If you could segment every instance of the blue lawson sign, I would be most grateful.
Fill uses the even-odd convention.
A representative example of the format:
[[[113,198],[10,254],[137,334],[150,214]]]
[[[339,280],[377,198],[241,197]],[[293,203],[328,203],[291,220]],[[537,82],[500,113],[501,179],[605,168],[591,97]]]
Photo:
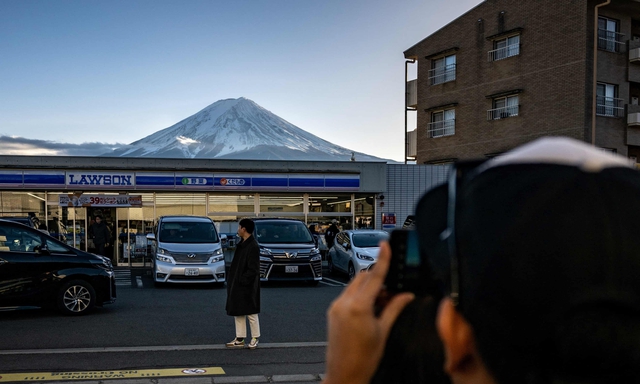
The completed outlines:
[[[110,189],[131,190],[142,189],[155,190],[159,189],[186,190],[255,190],[298,191],[305,190],[328,191],[358,191],[360,187],[360,174],[302,174],[268,173],[243,174],[183,172],[125,172],[119,171],[103,172],[81,171],[74,170],[68,171],[31,171],[9,170],[0,172],[0,187],[17,188],[56,188],[72,190]]]
[[[106,188],[113,187],[131,187],[135,185],[134,173],[116,172],[108,172],[110,173],[102,172],[98,173],[90,172],[67,172],[66,179],[66,185],[72,187],[108,187]]]

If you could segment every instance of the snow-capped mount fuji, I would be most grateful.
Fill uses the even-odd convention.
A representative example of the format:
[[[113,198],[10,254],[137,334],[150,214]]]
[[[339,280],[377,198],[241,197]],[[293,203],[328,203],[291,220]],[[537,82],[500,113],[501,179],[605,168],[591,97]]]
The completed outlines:
[[[262,160],[281,160],[350,161],[353,153],[357,161],[387,161],[387,160],[349,150],[319,138],[286,121],[248,99],[242,98],[220,100],[210,105],[199,112],[171,126],[102,156],[173,158],[208,158]]]

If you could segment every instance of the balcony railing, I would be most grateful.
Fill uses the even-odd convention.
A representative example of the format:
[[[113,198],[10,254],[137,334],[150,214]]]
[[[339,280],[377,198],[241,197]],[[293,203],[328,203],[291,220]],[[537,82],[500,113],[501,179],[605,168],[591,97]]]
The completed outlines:
[[[617,117],[624,117],[624,100],[619,98],[606,97],[600,96],[596,96],[596,114],[600,116]]]
[[[428,76],[430,81],[432,85],[438,84],[455,80],[456,76],[456,64],[450,64],[445,66],[436,68],[429,70]]]
[[[520,49],[520,44],[513,44],[508,46],[496,49],[488,52],[488,61],[493,62],[491,61],[496,61],[504,59],[510,57],[514,56],[519,55]]]
[[[407,89],[406,98],[406,107],[409,108],[416,108],[417,106],[417,79],[412,80],[407,82],[406,91]]]
[[[415,158],[417,154],[417,129],[414,129],[414,130],[407,132],[407,157],[411,157]]]
[[[624,48],[625,44],[623,40],[624,34],[618,32],[602,29],[598,29],[598,48],[604,50],[612,52],[620,52]]]
[[[512,117],[518,116],[519,110],[519,105],[514,105],[512,106],[503,107],[499,108],[491,109],[487,111],[487,120],[495,120]]]
[[[428,137],[432,138],[446,136],[455,135],[455,119],[450,119],[442,121],[432,122],[428,124]]]

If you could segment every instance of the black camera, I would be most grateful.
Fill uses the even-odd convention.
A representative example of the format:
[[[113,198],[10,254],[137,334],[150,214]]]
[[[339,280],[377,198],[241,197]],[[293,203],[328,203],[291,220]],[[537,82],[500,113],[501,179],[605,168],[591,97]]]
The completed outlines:
[[[431,275],[428,263],[421,254],[419,244],[417,232],[415,230],[401,229],[396,229],[391,232],[390,241],[391,253],[391,259],[388,272],[385,281],[386,292],[393,294],[401,292],[412,292],[418,296],[423,296],[432,293],[434,284]]]

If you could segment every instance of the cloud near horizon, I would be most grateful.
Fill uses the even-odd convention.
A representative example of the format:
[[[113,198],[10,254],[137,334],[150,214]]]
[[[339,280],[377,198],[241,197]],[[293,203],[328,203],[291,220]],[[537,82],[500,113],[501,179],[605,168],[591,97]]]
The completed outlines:
[[[22,138],[23,137],[0,135],[0,155],[48,156],[98,156],[106,153],[126,145],[122,143],[115,143],[89,142],[80,144],[62,143],[52,141]]]

